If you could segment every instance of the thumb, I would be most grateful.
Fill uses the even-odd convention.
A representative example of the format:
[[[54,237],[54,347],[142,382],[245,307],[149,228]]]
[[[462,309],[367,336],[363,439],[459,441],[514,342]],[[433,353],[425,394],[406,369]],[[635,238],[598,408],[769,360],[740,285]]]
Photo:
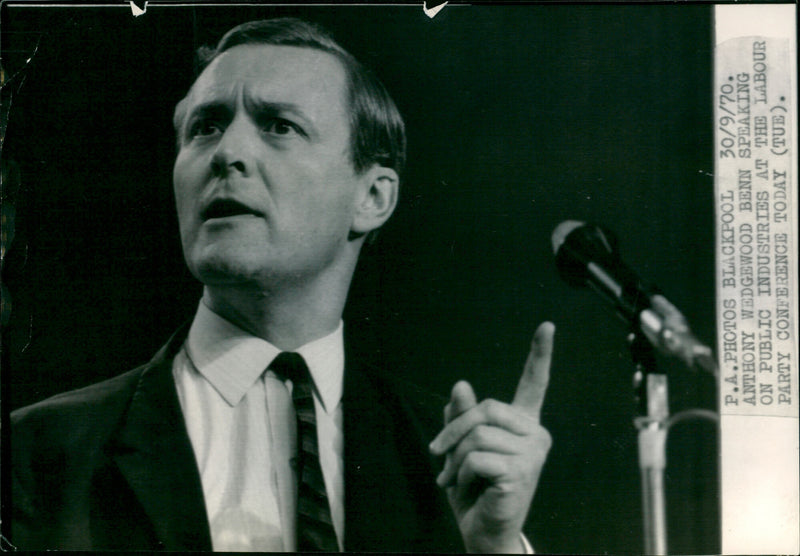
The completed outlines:
[[[447,424],[454,419],[466,411],[477,405],[477,398],[471,386],[468,382],[462,380],[455,384],[451,392],[451,397],[449,402],[444,409],[444,422]]]

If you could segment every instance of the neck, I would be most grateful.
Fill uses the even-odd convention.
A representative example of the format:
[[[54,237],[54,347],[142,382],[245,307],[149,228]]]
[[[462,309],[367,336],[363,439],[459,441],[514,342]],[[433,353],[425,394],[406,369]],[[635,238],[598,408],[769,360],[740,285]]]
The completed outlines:
[[[205,286],[202,300],[211,310],[246,331],[269,342],[283,351],[293,351],[305,344],[329,334],[336,329],[341,319],[352,275],[352,270],[337,281],[321,280],[308,284],[293,284],[269,287],[246,285]]]

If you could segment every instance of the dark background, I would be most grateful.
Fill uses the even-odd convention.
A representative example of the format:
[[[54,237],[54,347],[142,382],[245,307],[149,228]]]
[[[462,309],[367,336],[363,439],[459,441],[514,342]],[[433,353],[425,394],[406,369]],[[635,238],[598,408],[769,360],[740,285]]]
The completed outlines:
[[[348,326],[363,331],[366,355],[445,396],[458,378],[470,379],[479,395],[510,400],[537,324],[547,318],[558,325],[552,375],[542,418],[555,440],[530,515],[528,531],[540,553],[639,553],[643,547],[630,357],[625,341],[626,327],[592,292],[570,289],[557,277],[550,244],[552,228],[565,219],[595,221],[620,235],[622,254],[644,279],[656,282],[687,317],[698,337],[713,344],[715,333],[712,123],[712,26],[710,5],[447,7],[431,20],[420,7],[183,7],[150,4],[145,15],[134,19],[129,8],[36,8],[5,4],[1,16],[7,128],[2,156],[19,168],[19,187],[6,180],[3,191],[4,212],[14,205],[16,234],[3,262],[4,303],[2,408],[5,412],[59,392],[112,376],[148,360],[176,327],[192,316],[202,290],[183,266],[171,187],[174,146],[171,111],[193,80],[193,50],[244,20],[295,14],[326,25],[346,48],[378,73],[405,115],[409,137],[409,161],[397,213],[362,258],[345,316]],[[716,553],[720,550],[715,426],[694,422],[674,427],[668,446],[667,488],[671,553]],[[672,363],[660,362],[669,373],[672,412],[689,407],[714,407],[714,384]]]

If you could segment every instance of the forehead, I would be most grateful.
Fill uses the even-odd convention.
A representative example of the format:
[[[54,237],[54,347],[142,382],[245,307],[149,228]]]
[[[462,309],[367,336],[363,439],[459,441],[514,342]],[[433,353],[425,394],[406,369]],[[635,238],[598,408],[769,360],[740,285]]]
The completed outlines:
[[[285,104],[296,104],[305,110],[321,114],[326,111],[344,111],[347,86],[345,70],[341,62],[332,54],[312,48],[278,45],[245,44],[234,47],[222,53],[202,72],[193,85],[187,98],[190,109],[193,105],[209,102],[235,102],[239,95],[263,101]]]

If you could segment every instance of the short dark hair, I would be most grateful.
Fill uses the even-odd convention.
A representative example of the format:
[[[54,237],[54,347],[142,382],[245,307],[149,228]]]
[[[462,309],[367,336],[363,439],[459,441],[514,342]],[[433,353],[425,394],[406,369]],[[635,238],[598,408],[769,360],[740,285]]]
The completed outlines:
[[[355,170],[360,173],[367,170],[375,163],[393,169],[400,175],[405,165],[406,149],[405,124],[394,102],[383,85],[375,75],[335,41],[330,33],[318,25],[294,18],[277,18],[247,22],[231,29],[221,38],[216,48],[202,47],[197,52],[200,63],[198,74],[223,52],[238,45],[249,44],[279,45],[305,47],[320,50],[336,56],[344,66],[347,81],[350,124],[351,157]],[[185,116],[185,104],[182,100],[175,108],[174,125],[179,137]]]

